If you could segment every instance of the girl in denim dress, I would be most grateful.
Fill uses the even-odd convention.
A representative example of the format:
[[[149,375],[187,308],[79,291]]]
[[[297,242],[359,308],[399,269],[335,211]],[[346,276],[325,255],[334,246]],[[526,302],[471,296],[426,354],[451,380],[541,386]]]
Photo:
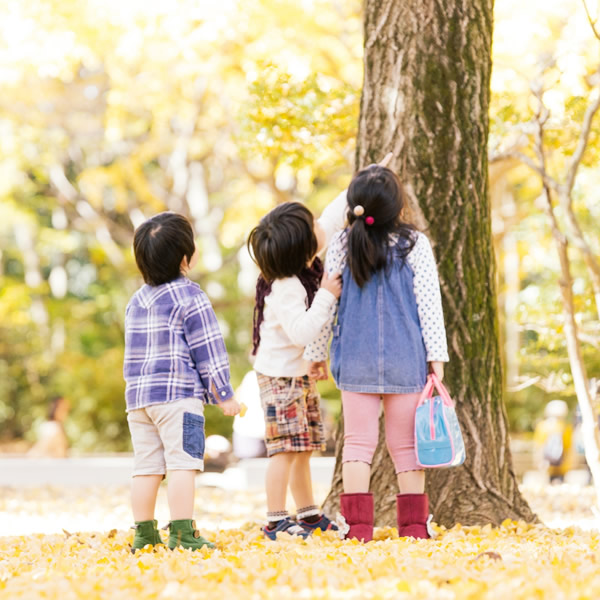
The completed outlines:
[[[414,446],[414,426],[415,410],[429,370],[443,378],[443,363],[449,361],[437,270],[429,239],[401,218],[404,201],[400,180],[390,169],[376,165],[359,171],[348,188],[349,226],[331,240],[325,263],[326,273],[342,272],[343,288],[339,304],[319,338],[305,349],[305,359],[317,362],[325,358],[328,338],[333,333],[331,348],[331,372],[342,395],[344,422],[343,476],[344,492],[341,497],[341,512],[349,528],[346,537],[370,541],[373,534],[373,495],[369,493],[370,467],[378,441],[380,408],[383,401],[387,447],[395,466],[400,493],[397,497],[398,535],[428,538],[427,522],[429,514],[428,499],[424,491],[424,472],[417,467]]]

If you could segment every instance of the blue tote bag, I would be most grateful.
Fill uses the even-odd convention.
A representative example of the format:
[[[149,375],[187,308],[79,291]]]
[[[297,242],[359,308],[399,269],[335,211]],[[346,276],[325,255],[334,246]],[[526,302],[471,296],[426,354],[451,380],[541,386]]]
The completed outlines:
[[[461,465],[465,459],[465,448],[453,401],[445,388],[435,374],[430,374],[416,410],[415,423],[415,448],[417,464],[423,468],[430,468],[449,467]],[[433,396],[434,389],[437,389],[439,395]]]

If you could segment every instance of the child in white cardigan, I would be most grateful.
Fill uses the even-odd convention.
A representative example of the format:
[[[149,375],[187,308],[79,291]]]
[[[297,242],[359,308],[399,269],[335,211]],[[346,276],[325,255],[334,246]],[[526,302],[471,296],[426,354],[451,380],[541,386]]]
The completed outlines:
[[[261,271],[257,284],[253,339],[256,358],[254,365],[258,380],[266,424],[265,439],[269,461],[266,478],[268,524],[263,528],[264,536],[274,540],[279,532],[306,537],[316,529],[336,529],[335,525],[321,513],[314,500],[309,462],[312,451],[324,449],[324,439],[320,408],[320,398],[314,380],[308,377],[310,364],[302,358],[304,348],[318,336],[341,292],[340,277],[323,275],[323,266],[317,255],[327,244],[335,232],[343,226],[347,210],[345,191],[328,206],[319,220],[315,221],[310,211],[301,203],[289,202],[278,206],[265,216],[249,235],[248,246]],[[297,508],[297,523],[291,519],[286,510],[286,494],[289,483]],[[320,365],[319,378],[327,378],[326,362]]]

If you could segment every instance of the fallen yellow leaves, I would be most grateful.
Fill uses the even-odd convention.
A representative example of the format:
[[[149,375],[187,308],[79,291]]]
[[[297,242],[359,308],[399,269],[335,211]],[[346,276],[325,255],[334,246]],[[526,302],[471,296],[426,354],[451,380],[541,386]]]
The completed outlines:
[[[305,542],[284,537],[278,543],[262,539],[258,523],[264,517],[265,491],[234,491],[200,486],[197,490],[195,516],[203,535],[217,544],[217,549],[193,553],[182,550],[145,550],[133,556],[129,552],[133,536],[127,487],[121,486],[92,488],[59,488],[3,489],[0,498],[0,536],[10,533],[46,532],[0,538],[0,599],[144,599],[279,600],[312,598],[460,600],[551,600],[600,598],[600,532],[583,530],[594,524],[591,508],[595,500],[592,489],[556,486],[523,490],[532,506],[545,522],[579,523],[583,526],[554,529],[506,520],[500,528],[457,526],[448,532],[441,527],[435,541],[398,540],[396,528],[376,528],[374,542],[339,541],[332,532],[319,533]],[[161,526],[168,521],[165,493],[160,490],[157,514]],[[321,498],[328,491],[317,489]]]
[[[257,525],[243,530],[202,531],[203,535],[217,544],[217,549],[192,553],[186,550],[146,549],[132,556],[129,552],[133,531],[39,535],[0,538],[0,598],[112,598],[179,598],[246,599],[329,598],[512,599],[600,598],[600,534],[572,528],[559,531],[507,520],[500,528],[458,526],[448,531],[438,527],[439,535],[434,541],[398,539],[395,528],[378,529],[375,541],[365,545],[352,541],[339,541],[331,531],[303,542],[284,535],[278,543],[262,539]]]

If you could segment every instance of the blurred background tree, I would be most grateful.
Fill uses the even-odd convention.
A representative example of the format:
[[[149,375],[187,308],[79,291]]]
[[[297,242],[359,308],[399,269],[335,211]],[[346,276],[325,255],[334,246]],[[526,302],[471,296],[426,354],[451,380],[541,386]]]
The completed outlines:
[[[0,105],[1,286],[0,310],[0,437],[6,439],[32,437],[35,423],[45,416],[47,399],[56,393],[69,397],[73,407],[66,431],[78,450],[121,450],[129,447],[123,403],[122,358],[123,317],[126,301],[141,282],[130,249],[134,227],[157,211],[172,210],[187,214],[194,224],[202,258],[194,277],[212,298],[230,352],[234,384],[239,382],[247,369],[256,271],[243,248],[247,231],[276,203],[298,197],[318,210],[348,181],[357,111],[356,90],[360,84],[360,21],[357,2],[228,1],[215,3],[180,0],[175,5],[148,1],[48,1],[5,2],[0,10],[0,77],[3,89]],[[230,433],[231,421],[211,411],[207,432]]]
[[[214,302],[230,352],[234,385],[248,371],[253,292],[256,272],[243,247],[246,233],[277,201],[304,199],[317,213],[349,181],[353,167],[362,71],[362,21],[360,0],[224,0],[220,2],[137,0],[6,0],[0,10],[0,439],[32,438],[35,425],[44,418],[49,397],[60,394],[70,397],[72,408],[66,431],[77,451],[128,450],[121,370],[123,315],[127,299],[140,283],[130,250],[133,228],[151,214],[168,209],[186,213],[194,223],[203,259],[193,275]],[[536,174],[516,162],[493,165],[490,171],[509,419],[513,432],[530,432],[546,401],[559,396],[574,406],[575,398],[562,327],[558,262],[544,215],[539,206],[540,186]],[[580,0],[538,0],[528,3],[496,0],[491,119],[491,150],[513,142],[533,113],[528,84],[549,56],[556,57],[546,100],[560,120],[553,139],[553,161],[570,156],[589,90],[584,83],[598,54]],[[596,252],[600,249],[595,221],[600,212],[595,161],[600,148],[596,124],[575,189],[575,209]],[[586,282],[583,262],[574,256],[577,317],[586,340],[583,357],[590,377],[598,377],[600,330],[591,287]],[[212,411],[208,431],[228,434],[231,423]],[[331,382],[322,390],[337,408],[335,388]]]

